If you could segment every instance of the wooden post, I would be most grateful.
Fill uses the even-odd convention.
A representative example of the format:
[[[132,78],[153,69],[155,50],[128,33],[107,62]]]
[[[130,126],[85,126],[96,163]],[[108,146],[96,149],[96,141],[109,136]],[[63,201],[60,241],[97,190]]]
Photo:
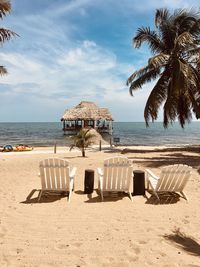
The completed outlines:
[[[101,145],[101,140],[99,140],[99,150],[100,152],[102,148]]]
[[[54,154],[56,154],[57,144],[55,142],[54,149]]]

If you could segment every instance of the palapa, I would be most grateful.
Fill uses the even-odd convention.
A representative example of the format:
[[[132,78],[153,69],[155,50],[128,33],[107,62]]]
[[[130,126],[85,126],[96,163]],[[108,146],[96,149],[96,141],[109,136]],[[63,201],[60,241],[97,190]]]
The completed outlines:
[[[61,121],[65,120],[69,121],[78,120],[100,120],[105,119],[103,120],[113,121],[112,115],[111,115],[110,111],[106,108],[100,108],[93,102],[87,101],[83,101],[73,108],[65,110],[63,117],[62,116]]]

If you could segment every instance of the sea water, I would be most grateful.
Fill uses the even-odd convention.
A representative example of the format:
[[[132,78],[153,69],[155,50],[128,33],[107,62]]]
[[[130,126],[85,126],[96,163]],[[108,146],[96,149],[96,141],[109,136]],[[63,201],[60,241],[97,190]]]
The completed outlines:
[[[175,123],[167,129],[164,129],[162,122],[151,123],[147,129],[144,122],[113,122],[113,137],[117,137],[121,139],[119,144],[124,145],[168,145],[191,144],[200,144],[200,122],[196,121],[186,125],[184,129],[177,123]],[[0,123],[0,145],[2,146],[8,144],[14,145],[21,144],[26,144],[34,146],[52,146],[56,143],[62,146],[71,143],[70,138],[64,135],[62,129],[62,123],[56,122],[38,122],[40,123],[32,122],[28,122],[26,123]]]

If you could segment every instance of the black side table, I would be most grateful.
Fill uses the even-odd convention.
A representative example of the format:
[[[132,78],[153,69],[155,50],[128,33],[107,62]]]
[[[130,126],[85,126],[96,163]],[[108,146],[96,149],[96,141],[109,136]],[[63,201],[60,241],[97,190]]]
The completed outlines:
[[[145,175],[144,171],[138,170],[134,170],[133,173],[134,174],[133,179],[133,195],[145,195]]]
[[[87,194],[91,194],[93,193],[94,183],[94,170],[88,169],[86,169],[85,172],[84,188],[84,193]]]

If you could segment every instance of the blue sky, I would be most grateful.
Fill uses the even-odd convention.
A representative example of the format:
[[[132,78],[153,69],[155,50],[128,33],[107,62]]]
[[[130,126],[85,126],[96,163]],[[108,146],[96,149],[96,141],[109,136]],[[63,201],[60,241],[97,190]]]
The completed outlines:
[[[143,111],[146,100],[153,84],[146,84],[143,89],[135,92],[134,97],[130,96],[126,81],[129,75],[137,69],[145,65],[150,55],[145,46],[135,50],[132,45],[132,40],[138,27],[145,26],[153,26],[155,9],[166,7],[172,10],[176,8],[195,8],[199,7],[197,0],[154,0],[150,1],[146,0],[141,1],[129,0],[12,0],[12,12],[1,21],[1,27],[7,27],[21,36],[6,43],[0,48],[0,64],[7,67],[9,75],[0,78],[0,121],[59,121],[65,109],[73,107],[83,100],[93,101],[101,107],[108,107],[116,121],[143,121]],[[162,120],[162,112],[159,119]]]

